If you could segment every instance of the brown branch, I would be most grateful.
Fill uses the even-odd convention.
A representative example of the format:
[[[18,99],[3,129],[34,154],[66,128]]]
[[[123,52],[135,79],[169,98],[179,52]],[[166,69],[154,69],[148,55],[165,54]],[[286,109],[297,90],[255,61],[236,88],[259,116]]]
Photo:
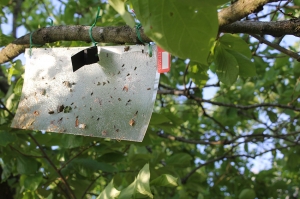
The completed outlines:
[[[12,116],[14,117],[15,114],[10,111],[0,99],[0,109],[2,109],[6,111]]]
[[[227,156],[226,155],[229,151],[228,152],[224,154],[224,155],[208,161],[202,164],[201,164],[188,173],[186,176],[181,179],[181,183],[184,184],[186,184],[187,180],[189,179],[191,175],[195,173],[196,171],[202,167],[215,162],[223,159]]]
[[[254,159],[257,157],[267,153],[270,152],[277,150],[284,149],[295,146],[300,145],[297,143],[295,144],[289,145],[281,147],[275,148],[270,149],[260,153],[254,155],[240,154],[235,155],[227,156],[232,150],[230,150],[228,151],[223,155],[214,159],[208,161],[196,167],[191,171],[184,177],[181,180],[182,184],[185,184],[191,175],[195,173],[196,171],[202,167],[215,162],[225,159],[234,159],[240,157],[245,157]]]
[[[261,42],[264,43],[269,46],[289,56],[297,60],[298,61],[300,61],[300,55],[299,55],[296,53],[280,46],[277,44],[272,43],[259,36],[255,35],[250,35],[255,38]]]
[[[86,194],[87,194],[90,189],[92,186],[102,175],[97,176],[95,179],[93,179],[89,185],[87,187],[82,195],[81,199],[84,199]]]
[[[165,95],[169,94],[173,95],[177,95],[181,96],[182,95],[194,100],[198,102],[203,102],[219,106],[229,107],[234,108],[246,110],[251,109],[263,107],[269,107],[287,109],[292,110],[300,112],[300,108],[293,106],[289,105],[277,104],[267,103],[263,103],[251,105],[245,105],[233,104],[229,104],[221,102],[216,102],[211,100],[207,100],[202,98],[197,97],[193,95],[186,96],[185,93],[185,91],[183,90],[171,89],[173,90],[158,90],[157,94],[165,94]]]
[[[219,26],[221,27],[239,20],[242,19],[250,14],[255,12],[259,10],[266,4],[272,2],[274,2],[274,0],[238,0],[238,1],[234,3],[230,6],[226,8],[221,10],[218,14]]]
[[[17,26],[18,28],[17,21],[18,17],[21,12],[22,0],[15,0],[14,3],[15,4],[13,8],[13,18],[12,35],[15,39],[17,35],[17,33],[16,35],[17,31]]]
[[[35,44],[43,45],[46,43],[50,43],[58,41],[76,41],[91,42],[89,35],[89,30],[90,26],[74,25],[65,26],[61,25],[62,26],[56,26],[41,28],[33,32],[32,37],[32,43]],[[128,26],[121,26],[117,27],[94,27],[92,31],[93,37],[96,42],[109,43],[121,44],[128,43],[140,43],[137,37],[135,30]],[[25,51],[25,48],[29,48],[30,34],[27,34],[17,39],[0,51],[0,64],[4,63],[14,58]],[[141,37],[144,42],[149,42],[151,41],[143,32],[141,29]]]
[[[47,160],[56,172],[60,177],[65,186],[68,191],[69,194],[72,199],[76,199],[76,198],[70,186],[65,178],[62,174],[61,171],[57,169],[57,168],[53,162],[46,153],[42,147],[39,143],[34,137],[32,134],[28,134],[29,136],[34,142],[36,144],[43,155],[46,160],[47,158]]]
[[[290,147],[294,147],[299,145],[299,143],[295,143],[297,144],[288,145],[276,148],[273,148],[260,153],[255,154],[255,155],[240,154],[224,157],[228,159],[233,159],[239,157],[245,157],[249,158],[254,159],[257,157],[270,152],[278,150],[285,149]]]
[[[271,35],[276,37],[280,37],[285,35],[289,35],[300,36],[300,30],[299,26],[300,24],[300,20],[298,19],[293,19],[289,20],[271,22],[251,21],[238,21],[231,24],[220,27],[219,31],[221,32],[230,33],[241,33],[252,34],[267,35]]]
[[[182,137],[179,137],[171,135],[166,133],[159,132],[156,134],[160,137],[168,139],[172,141],[177,141],[186,143],[190,144],[194,144],[211,145],[223,145],[227,144],[227,140],[225,141],[213,141],[197,140],[192,140],[186,139]]]

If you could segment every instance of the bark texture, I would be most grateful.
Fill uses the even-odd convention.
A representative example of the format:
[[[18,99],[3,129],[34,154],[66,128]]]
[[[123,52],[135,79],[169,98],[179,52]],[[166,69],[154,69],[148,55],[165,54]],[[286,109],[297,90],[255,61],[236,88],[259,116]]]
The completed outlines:
[[[230,6],[221,10],[218,14],[219,26],[221,27],[228,24],[232,23],[241,19],[247,16],[252,13],[254,13],[260,11],[265,4],[272,2],[274,2],[274,0],[241,0],[237,1]]]
[[[32,33],[32,43],[36,45],[43,45],[46,43],[50,43],[58,41],[83,41],[88,43],[92,42],[89,36],[89,30],[90,26],[74,25],[66,26],[56,26],[43,28],[39,29]],[[121,26],[117,27],[94,27],[92,31],[92,36],[96,42],[109,43],[119,44],[130,43],[140,43],[137,37],[135,30],[128,26]],[[8,45],[0,51],[0,64],[4,63],[11,60],[17,56],[25,51],[25,48],[28,48],[30,43],[30,33],[17,39],[12,43]],[[152,41],[144,34],[142,29],[140,30],[142,39],[146,42]]]

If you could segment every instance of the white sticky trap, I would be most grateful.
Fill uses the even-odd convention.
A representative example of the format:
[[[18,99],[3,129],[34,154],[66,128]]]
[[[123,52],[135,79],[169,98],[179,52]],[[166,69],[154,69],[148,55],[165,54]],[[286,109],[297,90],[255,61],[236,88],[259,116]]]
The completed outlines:
[[[158,87],[159,77],[159,73],[157,73],[157,57],[155,52],[150,58],[143,46],[115,46],[111,47],[98,47],[100,61],[96,64],[86,65],[74,72],[72,71],[71,56],[86,48],[70,48],[32,49],[32,55],[30,58],[28,48],[25,53],[26,61],[24,83],[21,97],[16,115],[10,127],[17,128],[35,130],[42,130],[61,133],[117,139],[119,140],[142,141],[147,129],[152,113]],[[156,52],[156,47],[153,47],[153,51]]]

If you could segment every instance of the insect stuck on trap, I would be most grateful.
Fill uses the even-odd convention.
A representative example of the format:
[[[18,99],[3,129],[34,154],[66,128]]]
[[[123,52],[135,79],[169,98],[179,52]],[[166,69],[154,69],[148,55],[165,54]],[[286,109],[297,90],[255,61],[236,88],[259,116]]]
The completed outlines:
[[[79,124],[78,127],[80,129],[85,129],[87,125],[85,124]]]
[[[134,126],[135,124],[135,120],[133,119],[132,118],[129,122],[130,127],[131,126]]]
[[[125,46],[124,48],[124,52],[129,51],[130,50],[130,46]]]

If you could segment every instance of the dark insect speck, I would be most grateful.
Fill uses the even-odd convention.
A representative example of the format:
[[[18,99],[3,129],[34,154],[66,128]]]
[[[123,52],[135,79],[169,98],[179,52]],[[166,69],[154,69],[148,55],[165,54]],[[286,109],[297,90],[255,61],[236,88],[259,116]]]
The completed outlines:
[[[124,52],[129,51],[130,47],[131,46],[125,46],[124,48]]]
[[[57,108],[57,112],[59,113],[63,111],[64,109],[64,105],[59,105]]]

